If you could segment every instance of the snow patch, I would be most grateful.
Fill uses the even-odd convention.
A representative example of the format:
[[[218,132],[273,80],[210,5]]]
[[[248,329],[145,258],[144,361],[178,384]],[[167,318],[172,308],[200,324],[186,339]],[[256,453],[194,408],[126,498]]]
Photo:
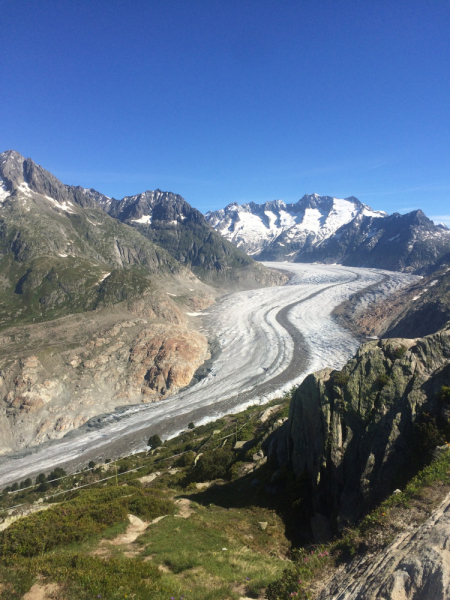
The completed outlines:
[[[133,222],[144,224],[151,224],[151,215],[144,215],[138,219],[132,219]]]
[[[388,239],[387,242],[390,242],[395,240],[399,238],[400,236],[400,234],[397,234],[397,235],[393,237]]]
[[[192,313],[188,312],[186,314],[189,316],[199,316],[208,315],[209,313],[196,312]]]
[[[73,210],[74,206],[71,202],[65,202],[67,201],[59,202],[54,199],[46,195],[42,196],[59,208],[60,208],[66,212],[70,213],[75,214],[75,211]]]
[[[0,181],[0,204],[4,204],[3,203],[11,194],[11,193],[7,188],[6,184],[1,178]]]

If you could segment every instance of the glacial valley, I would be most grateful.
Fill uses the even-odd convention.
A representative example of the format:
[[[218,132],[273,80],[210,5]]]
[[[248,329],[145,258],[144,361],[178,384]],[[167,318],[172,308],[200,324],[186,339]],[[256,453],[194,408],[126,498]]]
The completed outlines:
[[[290,272],[291,278],[287,285],[238,292],[221,297],[216,304],[204,310],[189,314],[191,320],[202,320],[198,330],[220,349],[212,361],[204,377],[193,385],[159,402],[126,406],[115,412],[96,417],[60,439],[4,456],[0,463],[0,485],[6,484],[49,469],[57,465],[73,471],[90,461],[110,458],[144,450],[150,432],[165,438],[177,435],[191,421],[199,424],[256,403],[263,403],[298,384],[310,373],[327,366],[338,369],[354,354],[361,340],[335,318],[334,310],[359,292],[360,303],[353,309],[356,313],[367,307],[367,303],[383,299],[418,279],[415,275],[370,269],[331,265],[272,263],[265,265]]]

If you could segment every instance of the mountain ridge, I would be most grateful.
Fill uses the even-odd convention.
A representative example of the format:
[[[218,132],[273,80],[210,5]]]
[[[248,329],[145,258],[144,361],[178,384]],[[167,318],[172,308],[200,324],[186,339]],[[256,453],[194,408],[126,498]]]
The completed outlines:
[[[343,199],[311,194],[302,197],[296,204],[286,204],[280,200],[273,201],[262,204],[249,203],[240,206],[236,203],[229,204],[225,209],[207,213],[206,217],[213,227],[234,244],[247,250],[256,260],[273,261],[339,263],[348,266],[371,267],[402,271],[425,272],[431,268],[450,252],[450,230],[441,224],[436,225],[420,210],[402,215],[396,213],[389,215],[382,211],[375,211],[353,196]]]

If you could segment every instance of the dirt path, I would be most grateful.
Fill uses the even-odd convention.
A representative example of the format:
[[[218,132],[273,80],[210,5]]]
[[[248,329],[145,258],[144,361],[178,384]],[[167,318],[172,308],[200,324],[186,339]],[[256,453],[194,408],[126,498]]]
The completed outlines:
[[[57,594],[59,590],[59,585],[55,583],[51,583],[43,585],[36,583],[31,588],[23,597],[23,600],[51,600],[55,599]]]

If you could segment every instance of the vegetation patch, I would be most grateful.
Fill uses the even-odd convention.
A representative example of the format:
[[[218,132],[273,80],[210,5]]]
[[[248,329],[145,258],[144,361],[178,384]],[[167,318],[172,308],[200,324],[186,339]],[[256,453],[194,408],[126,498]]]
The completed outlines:
[[[73,498],[49,510],[33,514],[25,519],[19,519],[0,534],[0,557],[4,558],[20,556],[33,557],[43,554],[60,546],[82,542],[91,537],[99,534],[115,524],[124,522],[130,512],[144,519],[150,519],[174,512],[173,503],[147,492],[147,493],[134,487],[130,488],[123,486],[101,490],[85,490],[75,493]]]

